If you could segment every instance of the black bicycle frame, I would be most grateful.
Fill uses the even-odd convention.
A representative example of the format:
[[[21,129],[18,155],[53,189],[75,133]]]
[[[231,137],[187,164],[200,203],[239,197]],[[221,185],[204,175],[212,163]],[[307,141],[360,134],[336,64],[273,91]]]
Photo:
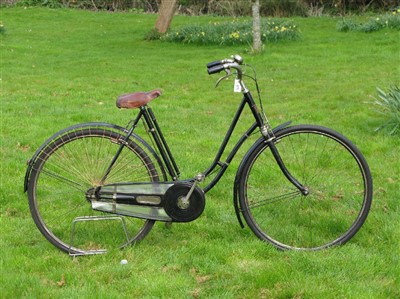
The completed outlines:
[[[202,173],[205,178],[215,171],[218,165],[220,168],[214,178],[204,187],[203,191],[207,192],[215,186],[223,175],[236,154],[243,144],[258,127],[261,133],[264,137],[272,152],[274,157],[280,168],[289,181],[299,189],[304,195],[308,192],[306,188],[293,177],[285,166],[275,146],[273,136],[270,136],[262,117],[249,91],[243,93],[243,98],[239,106],[221,145],[212,163],[207,170]],[[143,116],[148,131],[151,135],[161,156],[168,173],[173,181],[178,181],[180,172],[155,116],[151,108],[146,105],[139,108],[140,110],[124,140],[120,140],[121,145],[113,159],[103,178],[103,182],[107,177],[123,148],[137,126]],[[255,119],[255,121],[241,137],[228,155],[225,161],[221,161],[222,156],[246,105],[248,105]]]
[[[204,192],[207,192],[215,186],[223,175],[236,154],[242,145],[250,136],[254,132],[257,127],[261,128],[264,124],[264,123],[258,111],[250,92],[246,92],[239,106],[228,130],[220,147],[214,160],[209,168],[204,172],[204,176],[206,177],[212,173],[218,165],[220,167],[219,171],[209,184],[204,188]],[[256,120],[249,128],[241,137],[235,145],[232,150],[229,154],[224,162],[220,160],[233,133],[235,128],[246,105],[248,104]]]
[[[250,93],[251,92],[246,92],[239,106],[221,145],[212,163],[207,170],[201,173],[206,177],[213,173],[218,165],[220,168],[217,174],[203,190],[207,192],[214,187],[223,175],[236,154],[242,145],[258,127],[260,128],[264,126],[264,122]],[[127,141],[142,117],[144,118],[147,128],[153,139],[161,156],[167,170],[173,181],[178,180],[180,172],[162,132],[154,114],[150,107],[146,106],[142,106],[126,138]],[[221,161],[222,156],[246,105],[248,104],[256,120],[241,137],[227,157],[225,161]],[[113,162],[110,166],[112,167]]]

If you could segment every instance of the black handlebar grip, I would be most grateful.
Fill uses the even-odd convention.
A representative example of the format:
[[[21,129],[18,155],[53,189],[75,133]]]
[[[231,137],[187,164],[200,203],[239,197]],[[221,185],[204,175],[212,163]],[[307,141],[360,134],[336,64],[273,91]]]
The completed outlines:
[[[214,61],[207,64],[207,68],[210,68],[215,66],[223,64],[222,63],[222,61],[220,60],[216,61]]]
[[[209,75],[221,72],[223,69],[224,71],[224,66],[222,65],[218,65],[208,68],[208,73]]]

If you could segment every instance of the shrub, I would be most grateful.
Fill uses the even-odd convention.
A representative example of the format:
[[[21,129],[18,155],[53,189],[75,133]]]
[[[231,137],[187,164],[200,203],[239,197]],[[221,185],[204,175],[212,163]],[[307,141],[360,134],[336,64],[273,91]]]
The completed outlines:
[[[178,42],[187,44],[210,45],[229,45],[252,44],[252,21],[240,22],[236,20],[230,22],[211,22],[205,25],[192,24],[170,31],[160,39],[171,42]],[[261,30],[263,42],[275,42],[283,40],[295,40],[299,38],[300,34],[297,27],[291,21],[276,19],[262,20]]]
[[[40,6],[52,8],[60,8],[64,6],[64,4],[59,0],[22,0],[18,2],[17,1],[17,5],[22,6]]]
[[[365,23],[357,23],[350,19],[344,19],[337,23],[337,30],[342,32],[353,31],[368,32],[372,32],[387,28],[398,30],[400,30],[400,8],[391,13],[372,18]]]
[[[146,34],[144,39],[147,40],[151,41],[152,40],[158,40],[162,38],[163,36],[163,34],[162,34],[154,28],[152,29]]]
[[[386,94],[382,89],[378,88],[377,87],[378,97],[379,98],[375,98],[374,104],[378,107],[377,111],[387,117],[387,121],[382,125],[375,130],[383,130],[387,131],[391,135],[400,134],[400,89],[398,86],[394,86],[390,88]]]
[[[357,31],[359,26],[359,24],[355,23],[353,20],[349,19],[344,19],[340,21],[339,21],[336,26],[337,30],[343,32],[353,31]]]

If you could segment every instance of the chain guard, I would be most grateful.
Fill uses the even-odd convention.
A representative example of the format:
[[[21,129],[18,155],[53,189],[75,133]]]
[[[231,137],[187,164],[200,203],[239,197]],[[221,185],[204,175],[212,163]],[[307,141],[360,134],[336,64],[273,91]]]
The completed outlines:
[[[196,219],[201,215],[204,210],[205,206],[205,196],[203,190],[196,186],[195,187],[188,201],[185,200],[187,195],[192,187],[194,183],[184,182],[177,182],[166,191],[164,201],[164,208],[169,217],[175,222],[188,222],[192,221]]]

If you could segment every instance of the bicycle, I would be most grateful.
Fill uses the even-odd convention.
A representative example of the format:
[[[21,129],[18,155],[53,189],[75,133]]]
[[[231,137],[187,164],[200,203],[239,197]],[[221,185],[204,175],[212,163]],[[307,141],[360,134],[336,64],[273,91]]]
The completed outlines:
[[[60,249],[72,255],[102,253],[115,247],[121,248],[141,240],[149,233],[156,220],[168,223],[193,221],[203,213],[205,206],[205,194],[215,186],[224,174],[235,155],[248,138],[258,132],[259,138],[249,149],[238,167],[233,185],[233,202],[236,215],[242,229],[245,222],[256,236],[280,249],[317,250],[343,244],[353,237],[366,220],[372,201],[372,178],[367,162],[357,147],[346,138],[332,129],[314,125],[293,125],[289,121],[272,129],[263,108],[255,72],[251,66],[245,65],[239,54],[229,58],[212,62],[206,65],[210,75],[225,71],[225,75],[217,80],[216,87],[224,79],[235,74],[234,91],[242,93],[243,97],[212,164],[203,172],[192,178],[183,180],[179,178],[180,172],[149,102],[161,95],[160,91],[138,92],[120,96],[117,101],[118,108],[138,109],[137,115],[124,127],[107,123],[84,123],[69,127],[53,135],[37,150],[28,162],[23,190],[28,194],[30,211],[37,227],[47,240]],[[246,106],[251,110],[255,121],[240,138],[225,160],[221,162],[221,157]],[[257,88],[260,108],[256,103],[244,82],[243,77],[253,79]],[[134,132],[141,121],[151,139],[150,143]],[[242,66],[253,70],[253,76],[243,72]],[[199,187],[206,178],[211,178],[205,187]]]

